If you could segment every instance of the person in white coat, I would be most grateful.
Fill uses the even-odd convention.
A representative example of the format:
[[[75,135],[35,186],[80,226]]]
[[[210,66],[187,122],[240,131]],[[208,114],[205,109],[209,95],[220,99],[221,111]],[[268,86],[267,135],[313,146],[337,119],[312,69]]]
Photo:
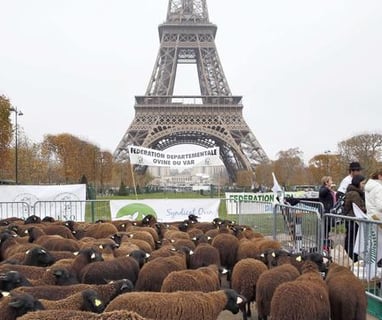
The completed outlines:
[[[370,177],[365,186],[365,200],[366,204],[367,214],[370,219],[375,220],[382,222],[382,168],[380,168],[372,173]],[[378,244],[377,257],[378,265],[382,265],[382,224],[380,224],[378,230]]]
[[[369,217],[375,220],[382,220],[382,168],[375,171],[370,177],[365,186],[365,193],[366,205],[367,213]]]

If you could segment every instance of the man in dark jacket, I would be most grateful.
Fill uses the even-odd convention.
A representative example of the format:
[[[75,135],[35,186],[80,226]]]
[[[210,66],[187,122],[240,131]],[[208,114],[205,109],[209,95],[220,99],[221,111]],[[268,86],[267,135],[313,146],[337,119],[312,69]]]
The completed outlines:
[[[362,211],[366,213],[364,186],[366,182],[366,178],[361,175],[357,175],[352,178],[351,184],[347,187],[347,191],[345,195],[344,210],[344,214],[351,217],[355,216],[353,209],[353,203],[357,205]],[[358,255],[354,253],[354,244],[358,229],[358,224],[354,221],[346,221],[345,249],[350,257],[352,257],[354,262],[358,261]]]

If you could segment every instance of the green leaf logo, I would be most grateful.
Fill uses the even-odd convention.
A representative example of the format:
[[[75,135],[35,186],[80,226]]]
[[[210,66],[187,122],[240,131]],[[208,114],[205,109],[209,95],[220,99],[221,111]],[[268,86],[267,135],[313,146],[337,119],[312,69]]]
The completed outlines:
[[[121,208],[117,213],[116,217],[119,218],[123,217],[129,220],[141,220],[147,215],[152,215],[156,218],[157,216],[155,211],[149,206],[145,204],[141,203],[132,203]]]

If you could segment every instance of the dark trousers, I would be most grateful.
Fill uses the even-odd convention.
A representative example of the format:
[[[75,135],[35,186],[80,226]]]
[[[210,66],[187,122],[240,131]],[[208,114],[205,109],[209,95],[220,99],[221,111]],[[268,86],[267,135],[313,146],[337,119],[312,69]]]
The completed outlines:
[[[358,254],[354,254],[354,244],[355,242],[358,229],[358,224],[354,221],[346,221],[345,224],[346,228],[345,245],[345,249],[350,257],[351,258],[352,258],[354,262],[358,261]]]

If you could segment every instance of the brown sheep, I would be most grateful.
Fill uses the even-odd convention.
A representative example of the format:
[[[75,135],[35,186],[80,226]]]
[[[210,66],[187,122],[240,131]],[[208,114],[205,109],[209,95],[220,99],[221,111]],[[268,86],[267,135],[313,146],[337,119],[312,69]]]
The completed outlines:
[[[220,259],[220,254],[218,249],[207,243],[202,243],[198,244],[190,257],[190,268],[192,269],[196,269],[200,267],[204,267],[209,265],[214,264],[220,267],[221,264]]]
[[[216,265],[211,265],[207,267],[203,267],[193,270],[186,270],[174,271],[169,274],[164,280],[161,289],[162,292],[189,291],[198,291],[207,292],[216,291],[220,289],[220,279],[219,270]]]
[[[100,285],[78,284],[66,286],[47,285],[43,286],[27,287],[19,287],[12,290],[12,294],[19,294],[24,293],[29,294],[37,299],[53,300],[55,301],[64,299],[76,293],[89,289],[96,291],[101,301],[106,305],[117,296],[123,293],[130,292],[133,290],[133,286],[132,282],[126,279],[115,281],[106,284]]]
[[[208,320],[216,320],[223,310],[228,310],[235,314],[239,313],[239,305],[245,300],[232,289],[226,289],[217,291],[205,293],[201,292],[181,291],[168,293],[158,292],[137,292],[127,293],[119,296],[112,301],[110,303],[105,310],[106,312],[118,310],[130,310],[136,312],[142,316],[159,320],[195,320],[199,319]]]
[[[44,308],[40,302],[29,295],[9,295],[1,297],[0,302],[0,312],[2,320],[14,320],[19,317],[30,311],[43,310]]]
[[[142,268],[139,273],[135,288],[138,291],[160,291],[163,282],[166,277],[169,273],[173,271],[177,271],[187,269],[188,265],[189,253],[180,252],[176,252],[175,255],[167,257],[159,257],[153,260],[148,261]]]
[[[277,287],[282,283],[294,280],[301,275],[298,270],[293,266],[289,264],[282,264],[284,265],[277,266],[271,269],[265,271],[260,275],[258,280],[256,284],[256,302],[258,317],[259,320],[266,320],[270,314],[271,310],[271,301],[274,293]]]
[[[331,320],[365,320],[367,311],[367,298],[365,293],[365,289],[361,281],[354,275],[352,271],[345,267],[334,263],[330,264],[328,273],[326,278],[326,282],[328,286],[331,311]]]
[[[328,291],[326,284],[318,270],[318,266],[313,261],[306,261],[302,269],[303,274],[294,281],[284,283],[278,286],[275,291],[271,303],[271,311],[270,315],[272,320],[301,320],[305,319],[320,320],[327,320],[330,316],[330,305]]]
[[[246,303],[241,304],[241,310],[243,314],[243,320],[247,320],[247,317],[251,317],[251,302],[255,301],[256,295],[256,285],[259,278],[262,273],[269,269],[267,267],[263,262],[252,258],[246,258],[241,260],[236,263],[233,269],[231,281],[231,287],[237,292],[246,298]]]
[[[118,310],[110,312],[105,312],[98,314],[84,311],[64,310],[60,310],[58,313],[54,310],[43,310],[41,311],[29,312],[21,317],[18,318],[18,320],[68,320],[66,319],[75,320],[123,320],[121,319],[130,320],[149,320],[151,319],[141,317],[141,316],[134,312],[125,310]]]
[[[239,240],[235,236],[231,234],[221,233],[214,237],[212,241],[211,245],[219,250],[220,258],[221,265],[227,269],[228,269],[227,280],[230,281],[233,267],[235,265],[237,258],[237,252],[239,245]]]
[[[63,299],[57,301],[40,299],[39,302],[43,305],[44,309],[49,310],[71,310],[88,311],[98,313],[102,312],[104,310],[105,306],[103,302],[99,297],[98,293],[92,289],[86,289],[82,291],[71,295]]]

